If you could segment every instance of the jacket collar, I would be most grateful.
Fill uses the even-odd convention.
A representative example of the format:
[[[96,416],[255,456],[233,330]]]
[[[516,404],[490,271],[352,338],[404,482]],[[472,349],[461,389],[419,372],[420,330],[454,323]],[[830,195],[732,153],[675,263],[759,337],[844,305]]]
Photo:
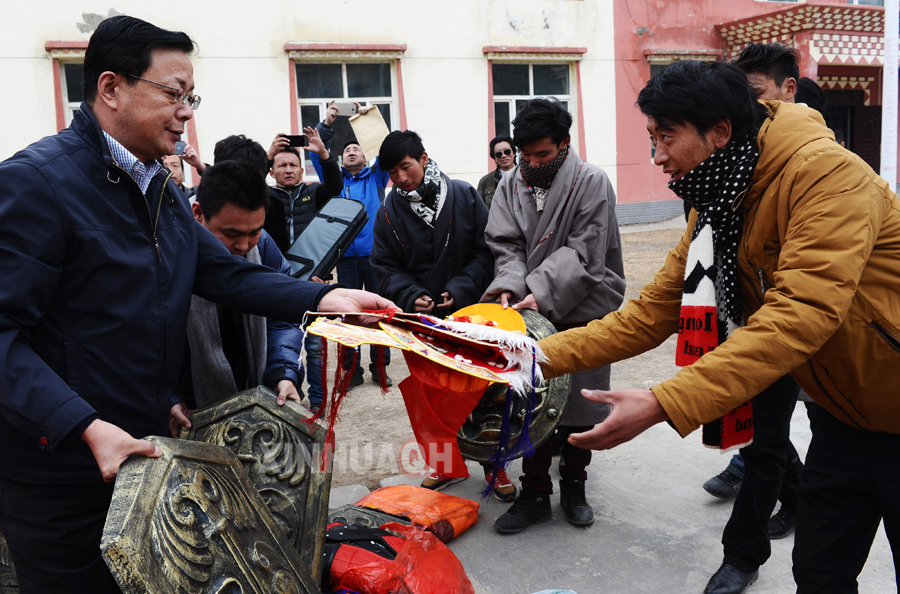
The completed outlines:
[[[116,162],[113,158],[107,141],[102,133],[102,130],[92,111],[86,102],[82,102],[69,127],[80,136],[95,150],[102,155],[103,159],[110,164]]]
[[[341,168],[344,178],[349,180],[352,179],[361,179],[367,177],[371,173],[371,169],[367,166],[366,166],[355,175],[351,174],[350,172],[343,167]]]

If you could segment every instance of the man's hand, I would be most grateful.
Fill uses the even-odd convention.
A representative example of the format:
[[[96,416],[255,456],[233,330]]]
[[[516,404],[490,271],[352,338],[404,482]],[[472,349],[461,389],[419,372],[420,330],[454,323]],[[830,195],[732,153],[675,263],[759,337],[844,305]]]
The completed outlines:
[[[183,399],[171,407],[169,426],[170,433],[173,437],[178,438],[182,427],[187,428],[191,428],[191,423],[188,417],[195,411],[188,408]]]
[[[150,457],[159,457],[162,453],[161,449],[150,441],[136,439],[119,427],[96,418],[80,437],[90,447],[105,482],[110,483],[115,481],[120,465],[129,457],[135,454]]]
[[[433,301],[428,295],[424,295],[414,300],[414,308],[417,313],[429,314],[433,311],[434,305]]]
[[[510,291],[503,291],[500,295],[499,300],[501,305],[503,309],[507,309],[510,305],[510,301],[513,297],[513,293]]]
[[[309,280],[311,282],[317,283],[320,284],[329,284],[328,281],[325,281],[320,278],[316,276],[311,276]]]
[[[355,106],[356,106],[359,114],[363,116],[365,115],[374,108],[376,107],[373,105],[366,107],[362,106],[359,102],[355,102]]]
[[[530,309],[535,311],[539,313],[539,308],[534,296],[533,293],[526,296],[523,300],[516,304],[512,306],[515,310],[526,309]]]
[[[329,158],[329,153],[324,144],[317,130],[311,127],[307,127],[303,129],[309,140],[309,146],[301,147],[308,152],[316,152],[321,160],[325,160]]]
[[[571,444],[583,449],[601,450],[610,449],[628,441],[658,423],[668,420],[668,416],[651,390],[613,390],[612,391],[582,390],[582,394],[586,399],[611,405],[610,415],[602,422],[587,432],[571,434],[568,440]]]
[[[326,111],[326,115],[323,123],[327,126],[331,126],[336,118],[338,114],[338,108],[334,105],[336,101],[331,101],[328,106]]]
[[[182,160],[192,166],[202,175],[206,168],[205,164],[201,159],[198,153],[191,145],[186,143],[183,155],[181,156]]]
[[[285,379],[279,381],[276,387],[278,391],[277,402],[279,406],[284,405],[287,399],[293,400],[298,403],[302,402],[302,397],[298,392],[297,388],[291,380]]]
[[[320,301],[318,309],[323,312],[359,312],[365,310],[381,310],[392,309],[401,310],[393,302],[378,295],[362,290],[338,288],[327,292]],[[351,316],[348,321],[362,325],[377,322],[380,318],[375,317]]]
[[[271,145],[267,153],[267,156],[270,161],[274,160],[276,155],[283,151],[283,149],[289,146],[289,140],[284,133],[279,133],[273,140]]]
[[[443,296],[443,301],[440,305],[440,307],[455,307],[455,301],[451,294],[447,291],[440,294],[442,298]]]

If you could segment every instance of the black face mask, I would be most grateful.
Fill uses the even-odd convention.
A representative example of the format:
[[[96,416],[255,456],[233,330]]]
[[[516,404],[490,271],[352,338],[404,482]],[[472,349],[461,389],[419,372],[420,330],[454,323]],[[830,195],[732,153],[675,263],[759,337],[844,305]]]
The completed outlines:
[[[519,167],[524,179],[533,187],[544,189],[549,188],[555,176],[565,161],[568,155],[568,145],[560,149],[556,157],[552,160],[539,166],[535,167],[530,166],[524,159]]]

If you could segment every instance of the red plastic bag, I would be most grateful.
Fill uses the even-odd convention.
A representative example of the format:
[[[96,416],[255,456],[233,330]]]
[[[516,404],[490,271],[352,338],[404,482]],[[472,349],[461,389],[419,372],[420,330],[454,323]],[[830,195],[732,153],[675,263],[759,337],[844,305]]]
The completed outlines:
[[[404,485],[379,488],[365,496],[357,502],[356,506],[373,508],[389,514],[407,518],[431,531],[444,543],[448,542],[476,524],[478,519],[479,503],[474,501],[416,486]]]
[[[365,594],[474,594],[474,589],[461,563],[451,550],[432,534],[421,527],[404,525],[397,523],[387,523],[382,528],[406,538],[406,542],[402,547],[393,561],[385,560],[349,569],[334,590],[346,589]]]

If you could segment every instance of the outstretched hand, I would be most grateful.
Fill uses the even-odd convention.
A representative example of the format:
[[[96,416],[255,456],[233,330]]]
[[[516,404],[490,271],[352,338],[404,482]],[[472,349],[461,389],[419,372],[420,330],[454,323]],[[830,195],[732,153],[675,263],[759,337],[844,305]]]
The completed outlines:
[[[319,310],[325,312],[359,312],[365,310],[381,310],[392,309],[401,310],[393,302],[378,295],[362,290],[338,288],[330,291],[323,296],[319,304]],[[380,318],[375,317],[351,316],[348,321],[360,324],[371,324],[377,322]]]
[[[307,137],[309,142],[308,146],[302,147],[304,151],[317,153],[321,160],[327,160],[329,157],[329,152],[325,147],[324,142],[315,128],[309,127],[303,128],[303,130]]]
[[[132,455],[143,455],[149,457],[159,457],[163,451],[151,441],[136,439],[125,431],[117,426],[99,419],[95,419],[80,437],[90,447],[105,482],[110,483],[114,482],[121,464]]]
[[[571,434],[568,440],[571,444],[583,449],[599,450],[610,449],[628,441],[658,423],[668,420],[668,416],[651,390],[626,390],[605,391],[595,390],[582,390],[582,394],[587,400],[609,404],[611,408],[610,415],[602,422],[587,432]]]

